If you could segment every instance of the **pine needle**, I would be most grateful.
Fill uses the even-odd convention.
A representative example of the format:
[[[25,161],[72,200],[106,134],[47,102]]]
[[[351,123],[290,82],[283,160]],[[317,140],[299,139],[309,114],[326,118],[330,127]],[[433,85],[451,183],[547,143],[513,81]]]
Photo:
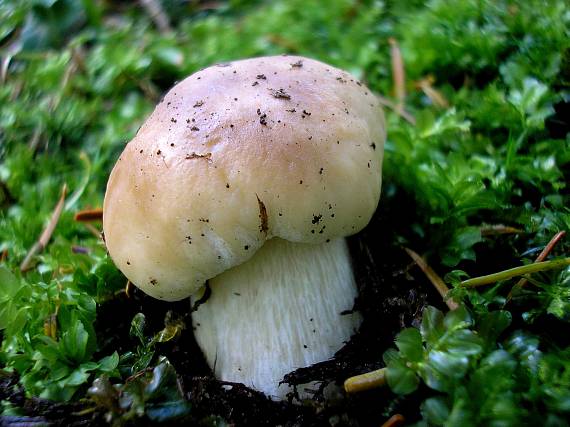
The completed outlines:
[[[394,94],[397,101],[396,107],[397,111],[404,111],[404,106],[406,94],[405,89],[405,72],[403,60],[398,43],[395,38],[390,38],[388,41],[390,45],[391,60],[394,89]]]
[[[160,33],[164,35],[172,32],[169,18],[167,14],[166,14],[160,1],[156,0],[139,0],[141,4],[156,26],[160,32]]]
[[[481,236],[488,236],[506,234],[516,234],[523,233],[523,230],[501,224],[493,225],[483,226],[481,229]]]
[[[74,219],[75,221],[82,222],[100,221],[103,217],[103,211],[100,207],[95,209],[89,209],[80,211],[75,214]]]
[[[406,121],[415,126],[416,124],[416,120],[414,116],[408,112],[403,109],[399,109],[398,106],[388,99],[380,96],[376,96],[380,104],[392,110]]]
[[[544,261],[559,241],[563,238],[566,233],[565,231],[560,231],[553,237],[541,252],[536,259],[535,262],[536,263]],[[511,300],[513,295],[525,286],[528,280],[524,277],[519,280],[516,285],[512,288],[507,297],[506,304]]]
[[[383,423],[381,427],[397,427],[405,424],[405,419],[403,415],[399,414],[396,414],[391,417],[385,422]]]
[[[420,80],[417,85],[431,101],[435,106],[442,108],[449,108],[450,105],[448,100],[444,97],[442,93],[433,87],[434,79],[432,76],[429,76]]]
[[[46,227],[40,236],[37,242],[33,245],[20,265],[20,269],[22,272],[27,271],[30,267],[31,262],[34,256],[44,250],[48,243],[56,227],[64,207],[65,199],[67,192],[67,186],[65,183],[62,188],[61,195],[53,211],[50,219]]]
[[[446,298],[446,296],[449,291],[449,289],[443,280],[427,263],[421,256],[414,251],[408,248],[403,248],[420,268],[433,285],[444,300],[446,304],[450,310],[454,310],[458,308],[459,304],[450,298]]]

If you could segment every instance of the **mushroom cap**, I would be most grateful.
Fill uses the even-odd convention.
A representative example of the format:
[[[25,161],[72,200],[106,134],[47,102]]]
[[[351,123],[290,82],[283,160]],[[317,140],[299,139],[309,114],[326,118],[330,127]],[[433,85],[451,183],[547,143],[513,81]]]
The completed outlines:
[[[123,151],[109,178],[105,197],[103,225],[107,248],[115,263],[133,284],[155,298],[172,301],[190,296],[203,286],[205,281],[251,258],[266,240],[276,236],[292,242],[319,243],[358,232],[369,222],[379,201],[385,126],[383,113],[378,100],[365,86],[348,73],[318,61],[297,56],[277,56],[250,59],[215,65],[195,73],[172,88]]]

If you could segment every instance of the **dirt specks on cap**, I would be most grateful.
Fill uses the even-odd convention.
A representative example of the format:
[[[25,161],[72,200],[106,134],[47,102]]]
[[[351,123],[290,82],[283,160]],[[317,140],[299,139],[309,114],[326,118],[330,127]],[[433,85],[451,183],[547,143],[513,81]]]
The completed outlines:
[[[284,99],[289,100],[292,98],[291,97],[288,93],[287,94],[283,88],[281,88],[277,90],[273,89],[269,89],[270,92],[272,96],[279,99]]]
[[[209,162],[211,161],[212,153],[199,154],[199,153],[192,152],[192,153],[186,155],[185,159],[187,160],[198,159],[204,159],[208,161]]]

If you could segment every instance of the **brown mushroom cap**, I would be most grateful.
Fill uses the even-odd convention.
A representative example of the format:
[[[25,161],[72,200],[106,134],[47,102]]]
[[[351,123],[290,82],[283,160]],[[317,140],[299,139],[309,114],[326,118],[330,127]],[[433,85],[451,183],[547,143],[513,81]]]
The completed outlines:
[[[171,89],[121,155],[110,176],[104,203],[104,229],[107,247],[115,263],[134,284],[153,297],[169,301],[182,299],[196,292],[207,280],[251,258],[265,241],[275,236],[294,242],[319,243],[358,232],[368,223],[379,201],[385,124],[380,104],[369,89],[345,72],[318,61],[294,56],[276,56],[251,59],[216,65],[195,73]]]

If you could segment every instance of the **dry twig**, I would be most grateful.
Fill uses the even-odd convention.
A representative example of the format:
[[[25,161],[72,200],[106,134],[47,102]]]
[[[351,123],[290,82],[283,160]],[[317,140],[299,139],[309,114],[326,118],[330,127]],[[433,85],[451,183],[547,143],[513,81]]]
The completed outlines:
[[[98,221],[102,220],[103,216],[103,210],[100,208],[96,208],[94,209],[90,209],[82,210],[76,213],[73,220],[80,222],[85,222]]]
[[[171,27],[170,22],[168,17],[164,11],[160,2],[156,0],[139,0],[143,7],[154,23],[160,32],[163,34],[171,32]]]
[[[47,245],[54,231],[64,207],[64,204],[67,191],[67,186],[65,183],[62,188],[61,195],[52,213],[52,215],[46,227],[37,242],[33,245],[20,265],[20,269],[22,272],[27,271],[30,267],[31,262],[34,256],[43,250]]]
[[[369,390],[380,387],[385,385],[386,381],[386,368],[382,368],[380,369],[348,378],[344,383],[344,388],[347,393],[354,393]]]
[[[0,65],[0,84],[5,84],[7,79],[8,71],[9,67],[12,57],[8,55],[1,58]]]
[[[396,108],[399,112],[403,111],[406,93],[405,90],[405,70],[402,55],[397,41],[393,38],[389,38],[390,49],[394,90],[394,94],[397,101]]]
[[[86,222],[82,224],[93,234],[93,235],[99,239],[102,239],[101,231],[92,225],[92,224]]]
[[[506,234],[515,234],[522,233],[525,231],[513,227],[507,226],[500,224],[496,224],[498,225],[493,225],[485,226],[481,228],[481,236],[488,236]]]
[[[448,108],[450,105],[447,99],[443,95],[443,94],[432,86],[435,80],[432,76],[427,76],[426,78],[422,79],[416,83],[416,86],[421,89],[424,93],[432,102],[436,106],[442,108]]]
[[[563,238],[566,233],[565,231],[560,231],[553,237],[537,257],[535,263],[544,261],[559,241]],[[507,297],[506,302],[507,303],[512,299],[513,295],[525,286],[528,281],[527,279],[523,277],[518,281],[516,285],[512,288]]]
[[[450,310],[454,310],[459,307],[458,303],[451,299],[445,297],[449,291],[448,287],[438,274],[433,270],[421,256],[412,250],[408,248],[403,248],[420,268],[426,276],[434,286],[438,292],[442,297]]]
[[[391,417],[385,422],[383,423],[381,427],[396,427],[404,425],[405,421],[405,419],[403,415],[399,414],[396,414]]]
[[[377,98],[380,104],[392,110],[401,117],[407,121],[411,124],[415,126],[416,125],[416,121],[412,114],[408,112],[403,109],[399,110],[397,106],[391,101],[383,97],[377,95]]]

